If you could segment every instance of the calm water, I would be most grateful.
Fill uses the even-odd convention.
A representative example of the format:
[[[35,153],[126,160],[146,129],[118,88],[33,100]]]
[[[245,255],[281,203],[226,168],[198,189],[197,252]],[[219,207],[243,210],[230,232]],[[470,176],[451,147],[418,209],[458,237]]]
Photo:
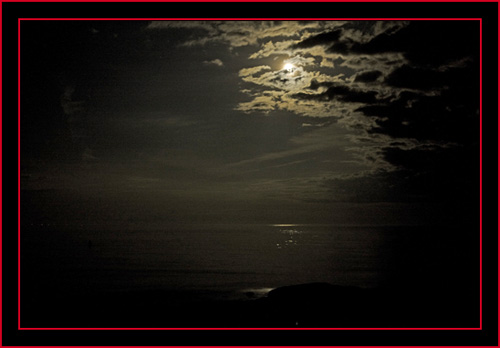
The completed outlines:
[[[273,225],[250,225],[192,226],[150,231],[144,230],[131,231],[67,230],[44,226],[38,228],[22,230],[21,264],[22,284],[31,286],[33,279],[45,286],[51,286],[68,291],[111,291],[171,290],[197,293],[199,298],[227,299],[244,298],[252,291],[254,297],[263,295],[273,288],[286,285],[315,282],[328,282],[334,284],[370,288],[437,281],[445,282],[456,281],[453,270],[458,264],[469,265],[474,258],[474,232],[469,242],[454,231],[446,232],[419,227],[383,227],[277,224]]]

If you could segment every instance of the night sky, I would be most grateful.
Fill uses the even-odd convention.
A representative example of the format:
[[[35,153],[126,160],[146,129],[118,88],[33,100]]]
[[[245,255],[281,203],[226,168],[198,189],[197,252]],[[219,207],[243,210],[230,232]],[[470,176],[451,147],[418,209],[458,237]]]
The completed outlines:
[[[180,223],[328,223],[335,224],[420,225],[479,224],[479,21],[145,21],[23,21],[21,25],[21,178],[23,223],[49,223],[57,225],[155,228]]]

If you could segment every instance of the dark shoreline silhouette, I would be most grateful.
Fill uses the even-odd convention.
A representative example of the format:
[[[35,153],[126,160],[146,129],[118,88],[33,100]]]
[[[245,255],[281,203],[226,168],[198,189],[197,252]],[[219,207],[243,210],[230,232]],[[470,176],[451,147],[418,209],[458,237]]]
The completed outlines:
[[[479,303],[472,297],[474,293],[473,289],[456,289],[452,293],[448,289],[415,287],[414,289],[368,289],[338,286],[326,283],[311,283],[280,287],[269,292],[266,297],[256,299],[224,301],[189,301],[190,293],[178,291],[153,291],[110,293],[47,293],[39,292],[36,300],[26,300],[22,302],[22,327],[96,327],[173,328],[177,327],[194,328],[292,328],[393,327],[477,327],[479,323]],[[177,303],[171,299],[180,299]]]

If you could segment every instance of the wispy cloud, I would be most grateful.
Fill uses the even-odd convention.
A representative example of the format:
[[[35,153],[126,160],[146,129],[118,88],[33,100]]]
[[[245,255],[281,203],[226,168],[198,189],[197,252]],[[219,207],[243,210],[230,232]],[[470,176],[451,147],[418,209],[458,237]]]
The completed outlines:
[[[209,65],[215,65],[221,67],[225,64],[219,59],[213,59],[215,60],[203,61],[204,64]]]

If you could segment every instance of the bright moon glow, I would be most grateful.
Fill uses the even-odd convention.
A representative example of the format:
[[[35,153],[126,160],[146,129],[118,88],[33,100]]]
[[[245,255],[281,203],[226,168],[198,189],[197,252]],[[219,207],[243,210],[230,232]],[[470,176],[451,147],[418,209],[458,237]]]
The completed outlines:
[[[288,71],[292,71],[295,66],[292,64],[288,63],[284,65],[284,69]]]

